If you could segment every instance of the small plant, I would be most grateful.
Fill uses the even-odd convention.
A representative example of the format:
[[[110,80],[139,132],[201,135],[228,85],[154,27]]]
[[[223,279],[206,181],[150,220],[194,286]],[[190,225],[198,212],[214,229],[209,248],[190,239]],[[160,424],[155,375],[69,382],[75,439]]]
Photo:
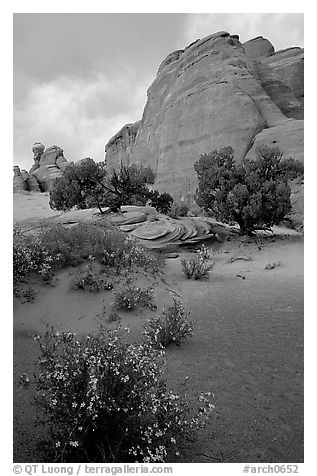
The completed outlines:
[[[189,209],[188,205],[186,203],[182,202],[175,202],[171,207],[171,208],[168,214],[173,218],[184,217],[185,217],[188,215]]]
[[[42,244],[40,238],[24,232],[16,226],[13,232],[13,278],[15,283],[17,283],[24,279],[29,274],[34,273],[39,275],[46,281],[51,278],[51,274],[53,262],[53,258],[52,257]]]
[[[196,280],[203,278],[208,278],[210,273],[213,268],[215,263],[212,259],[212,255],[206,246],[202,245],[196,256],[189,259],[182,259],[181,262],[182,268],[187,278],[190,279],[192,278]]]
[[[91,263],[90,261],[84,269],[79,271],[76,278],[74,279],[72,287],[75,290],[87,290],[90,292],[99,292],[103,290],[113,290],[113,283],[107,279],[103,274],[97,274],[93,267],[92,261]]]
[[[144,289],[138,287],[129,286],[115,293],[115,301],[114,305],[116,309],[130,310],[134,310],[138,303],[148,307],[152,310],[155,310],[156,308],[152,301],[153,299],[153,288],[154,287],[150,286]]]
[[[169,344],[175,343],[176,345],[180,345],[181,341],[192,337],[193,329],[193,321],[189,320],[190,312],[186,312],[183,306],[181,299],[173,294],[173,305],[163,309],[162,317],[154,317],[147,322],[149,323],[145,326],[143,334],[148,342],[155,346],[166,348]]]
[[[41,448],[43,452],[43,459],[48,462],[96,462],[111,463],[134,462],[141,463],[164,462],[178,456],[185,443],[192,440],[195,435],[208,421],[214,407],[211,401],[212,396],[211,392],[200,393],[197,405],[190,406],[185,396],[179,395],[168,389],[164,377],[165,361],[163,352],[146,343],[134,344],[126,342],[122,331],[118,329],[112,330],[102,327],[98,333],[80,337],[71,332],[57,332],[49,326],[44,335],[34,337],[35,342],[39,345],[40,354],[33,377],[23,374],[20,380],[22,387],[35,386],[35,403],[40,412],[37,413],[48,430]]]
[[[15,285],[13,289],[14,295],[20,299],[22,303],[30,302],[34,302],[35,298],[36,298],[37,292],[33,287],[23,283],[18,283],[20,284]]]
[[[109,323],[115,322],[120,320],[120,318],[119,314],[114,311],[111,311],[109,314],[107,321]]]

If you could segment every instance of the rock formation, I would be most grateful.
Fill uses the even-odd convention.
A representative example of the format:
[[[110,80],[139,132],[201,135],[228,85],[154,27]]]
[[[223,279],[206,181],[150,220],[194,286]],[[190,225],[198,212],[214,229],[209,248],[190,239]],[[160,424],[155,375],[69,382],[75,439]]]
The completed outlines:
[[[41,190],[37,181],[35,177],[25,170],[23,168],[21,171],[21,174],[26,186],[26,190],[28,191],[35,192],[41,192]]]
[[[156,77],[148,91],[147,102],[140,122],[124,126],[105,146],[106,160],[109,166],[117,166],[121,161],[134,162],[152,167],[156,174],[155,188],[169,192],[176,198],[192,203],[197,183],[193,165],[200,155],[228,145],[232,146],[237,160],[253,156],[257,144],[279,145],[285,156],[303,160],[303,49],[295,48],[275,52],[272,44],[265,38],[259,37],[242,44],[238,36],[222,31],[191,43],[187,48],[173,52],[161,63]]]
[[[71,163],[66,160],[63,154],[63,150],[58,146],[54,145],[46,149],[42,143],[37,142],[33,146],[32,150],[34,155],[34,163],[29,171],[23,170],[21,172],[18,166],[14,166],[14,174],[13,185],[14,193],[25,191],[37,192],[38,191],[44,192],[49,190],[54,179],[62,176],[64,168]]]
[[[53,145],[45,150],[40,156],[38,163],[38,167],[29,171],[35,177],[39,184],[42,191],[48,191],[54,179],[62,176],[64,169],[68,163],[63,154],[63,150],[59,146]]]
[[[116,165],[121,163],[121,161],[125,162],[129,162],[131,158],[132,154],[133,146],[135,142],[140,123],[140,121],[132,124],[127,124],[117,133],[110,139],[107,145],[107,153],[106,158],[107,162],[112,165]]]
[[[19,166],[14,166],[13,169],[14,174],[13,181],[13,193],[17,193],[26,191],[26,185],[21,173]]]

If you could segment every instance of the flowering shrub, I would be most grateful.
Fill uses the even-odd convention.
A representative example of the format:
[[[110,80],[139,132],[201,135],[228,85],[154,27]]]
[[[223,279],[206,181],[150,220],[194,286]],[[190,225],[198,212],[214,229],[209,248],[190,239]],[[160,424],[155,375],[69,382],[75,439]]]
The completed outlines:
[[[17,227],[13,231],[13,272],[14,282],[18,282],[30,273],[37,273],[44,279],[50,279],[54,259],[43,246],[39,237],[24,233]],[[57,256],[54,260],[58,260]]]
[[[177,456],[186,438],[193,437],[195,431],[206,424],[212,411],[211,393],[200,394],[197,410],[190,409],[186,398],[167,390],[163,374],[165,364],[162,352],[147,344],[128,344],[120,330],[107,330],[103,327],[98,334],[79,338],[72,332],[56,332],[49,327],[44,335],[34,337],[40,348],[40,354],[33,380],[24,374],[20,377],[22,386],[35,385],[37,395],[36,404],[41,411],[50,431],[45,446],[45,461],[66,462],[163,462],[167,459]]]
[[[162,256],[154,253],[148,249],[138,244],[136,240],[131,240],[131,247],[125,257],[125,262],[127,267],[135,268],[136,267],[151,271],[156,274],[160,269],[162,265]]]
[[[153,288],[154,287],[150,286],[144,289],[138,287],[129,286],[115,293],[115,301],[114,305],[116,309],[132,310],[136,308],[137,304],[142,304],[143,306],[147,306],[152,310],[156,309],[156,306],[152,303],[153,297]]]
[[[173,296],[173,305],[163,309],[163,313],[162,317],[154,317],[148,320],[148,322],[145,326],[143,334],[148,342],[155,346],[162,347],[167,347],[169,344],[174,343],[180,346],[181,340],[192,338],[193,328],[193,321],[189,320],[190,312],[185,312],[181,299],[174,295]]]
[[[70,228],[63,225],[56,225],[44,227],[36,233],[24,233],[18,228],[14,228],[13,247],[13,269],[15,281],[19,281],[32,272],[39,274],[44,280],[52,277],[53,271],[69,265],[76,266],[91,256],[104,265],[119,272],[124,268],[141,268],[157,272],[162,264],[160,258],[131,240],[127,239],[126,235],[106,222],[102,224],[80,223]]]
[[[77,274],[76,278],[73,281],[73,286],[72,284],[73,289],[78,290],[87,290],[90,292],[98,292],[102,290],[113,290],[113,283],[106,278],[102,272],[97,273],[93,268],[93,260],[90,260],[84,269],[80,270]]]
[[[25,283],[19,283],[19,285],[15,285],[13,288],[13,292],[15,296],[19,298],[22,303],[30,302],[28,303],[30,303],[34,301],[37,295],[37,293],[35,289],[31,286]]]
[[[211,261],[212,257],[208,249],[205,245],[202,245],[196,256],[188,260],[186,259],[181,259],[181,263],[183,270],[185,274],[188,279],[194,278],[195,280],[200,279],[205,277],[208,278],[210,273],[214,266],[214,261]]]

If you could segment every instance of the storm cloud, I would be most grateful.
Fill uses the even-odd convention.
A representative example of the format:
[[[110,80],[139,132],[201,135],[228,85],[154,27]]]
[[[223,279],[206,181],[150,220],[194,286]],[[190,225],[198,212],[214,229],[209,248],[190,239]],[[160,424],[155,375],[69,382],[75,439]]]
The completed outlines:
[[[88,155],[99,161],[104,159],[104,144],[126,123],[133,122],[141,118],[146,99],[146,93],[157,72],[160,62],[173,50],[183,48],[194,40],[220,30],[226,30],[240,35],[241,42],[261,34],[271,40],[277,50],[292,46],[303,46],[303,14],[169,14],[154,14],[83,14],[67,13],[53,14],[14,14],[14,163],[28,169],[32,164],[32,144],[36,141],[42,141],[47,147],[56,144],[62,147],[67,159],[75,161]]]

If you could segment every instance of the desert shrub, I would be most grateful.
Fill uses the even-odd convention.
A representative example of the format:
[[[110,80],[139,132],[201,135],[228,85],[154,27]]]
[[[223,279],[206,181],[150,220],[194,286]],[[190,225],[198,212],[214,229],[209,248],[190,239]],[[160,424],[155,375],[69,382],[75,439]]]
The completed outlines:
[[[37,291],[31,286],[25,283],[16,283],[13,288],[13,291],[14,295],[20,299],[22,303],[29,303],[34,301],[36,297],[37,293]]]
[[[84,262],[90,255],[106,267],[119,273],[123,268],[142,268],[156,273],[162,265],[162,260],[159,256],[137,244],[136,240],[128,240],[126,234],[117,229],[110,224],[106,222],[102,224],[82,223],[69,227],[59,224],[44,227],[35,234],[25,233],[18,228],[14,228],[13,245],[13,272],[15,281],[21,280],[30,273],[36,273],[45,280],[51,279],[54,271],[70,265],[76,266]]]
[[[69,265],[76,266],[84,261],[88,256],[96,254],[102,247],[104,240],[105,233],[104,229],[93,224],[83,223],[79,223],[70,227],[60,224],[49,226],[43,228],[40,237],[41,242],[50,255],[59,257],[56,268],[61,268]]]
[[[109,314],[107,321],[109,323],[115,322],[120,320],[120,318],[119,314],[112,310]]]
[[[83,269],[79,271],[73,281],[72,288],[75,290],[86,290],[90,292],[98,292],[104,290],[113,290],[113,283],[101,272],[98,273],[93,267],[93,263],[89,262]]]
[[[153,190],[148,192],[148,197],[150,201],[150,205],[156,208],[156,210],[160,213],[167,214],[170,210],[172,206],[174,200],[172,196],[168,193],[164,192],[160,194],[157,190]]]
[[[153,273],[157,273],[161,268],[163,263],[163,259],[161,254],[154,253],[154,252],[142,246],[135,240],[129,240],[129,248],[125,255],[124,260],[125,266],[133,269],[137,268],[141,268],[145,270],[151,271]]]
[[[145,167],[135,164],[127,165],[121,164],[119,171],[112,170],[108,180],[107,185],[113,196],[117,197],[121,205],[145,205],[148,198],[149,190],[147,185],[153,185],[155,179],[155,175],[153,171],[150,167]]]
[[[187,204],[183,202],[174,202],[168,214],[173,218],[182,217],[186,217],[189,211],[189,208]]]
[[[198,205],[203,207],[209,215],[228,223],[233,222],[238,223],[242,234],[250,234],[257,229],[268,229],[282,220],[291,210],[291,192],[288,182],[303,174],[303,166],[300,162],[293,159],[282,159],[283,154],[279,149],[264,146],[256,150],[256,160],[246,159],[236,164],[232,148],[228,147],[202,155],[194,165],[198,178],[198,187],[195,198]]]
[[[153,287],[151,286],[143,289],[138,287],[128,286],[115,293],[115,300],[114,305],[116,309],[129,310],[134,310],[138,304],[149,307],[152,310],[156,309],[156,307],[153,303]]]
[[[36,396],[35,403],[40,412],[37,413],[48,429],[46,440],[41,445],[45,461],[64,462],[146,462],[164,462],[178,455],[185,442],[194,436],[196,431],[207,423],[213,409],[211,392],[200,394],[197,407],[191,408],[185,398],[168,390],[164,377],[165,360],[162,352],[150,345],[128,343],[120,330],[109,330],[101,329],[99,333],[82,337],[70,332],[57,332],[49,327],[43,336],[33,336],[39,346],[40,354],[33,377],[22,375],[20,384],[24,386],[35,385]]]
[[[181,259],[181,265],[184,272],[187,278],[190,279],[192,278],[196,280],[203,278],[208,278],[210,273],[213,268],[215,263],[212,259],[212,255],[206,246],[202,245],[200,249],[195,255],[189,259],[184,259],[186,258]]]
[[[108,207],[113,211],[118,211],[123,204],[145,204],[147,200],[148,190],[147,185],[154,183],[155,176],[152,170],[148,167],[137,166],[136,164],[128,165],[121,164],[120,170],[108,170],[104,162],[96,163],[92,158],[87,158],[77,163],[68,165],[65,169],[62,177],[55,179],[53,186],[50,192],[50,208],[58,210],[68,210],[74,207],[84,209],[92,206],[98,207],[100,212],[103,213],[102,207]]]
[[[173,305],[163,309],[161,318],[157,316],[148,320],[143,333],[147,342],[157,347],[164,347],[164,348],[173,343],[180,346],[181,340],[192,338],[193,328],[193,321],[189,320],[190,312],[186,312],[183,306],[182,300],[173,294]]]
[[[13,231],[13,277],[15,284],[31,273],[35,273],[41,276],[45,281],[51,278],[52,266],[54,259],[44,247],[39,236],[34,236],[28,233],[25,233],[16,226]]]
[[[102,214],[102,207],[107,202],[108,192],[103,183],[106,176],[106,169],[104,163],[96,163],[92,158],[87,158],[77,163],[70,163],[65,169],[62,177],[56,178],[50,191],[50,199],[49,204],[52,209],[65,211],[70,209],[75,206],[80,209],[85,209],[92,205],[99,208]]]

